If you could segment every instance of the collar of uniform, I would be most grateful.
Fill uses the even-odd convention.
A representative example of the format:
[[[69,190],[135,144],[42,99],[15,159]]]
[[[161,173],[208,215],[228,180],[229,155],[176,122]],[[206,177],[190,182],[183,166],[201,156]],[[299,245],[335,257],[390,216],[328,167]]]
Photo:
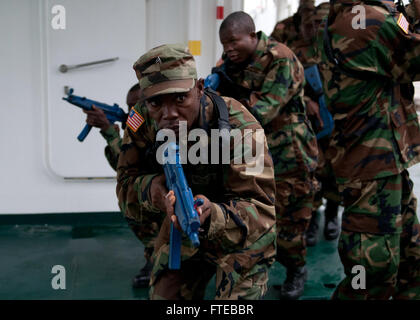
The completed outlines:
[[[257,60],[264,55],[268,44],[268,36],[262,31],[258,31],[257,34],[258,41],[256,49],[252,58],[252,60],[253,62]]]

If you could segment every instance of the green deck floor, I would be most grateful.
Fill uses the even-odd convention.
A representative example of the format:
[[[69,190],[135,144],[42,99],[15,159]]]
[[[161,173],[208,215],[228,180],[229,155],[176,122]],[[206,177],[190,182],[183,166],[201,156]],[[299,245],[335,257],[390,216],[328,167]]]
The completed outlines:
[[[144,263],[143,248],[119,213],[84,213],[86,214],[0,215],[0,299],[12,300],[30,299],[148,299],[148,289],[132,289],[130,281]],[[321,227],[318,246],[308,248],[308,279],[302,299],[328,299],[344,275],[343,270],[336,248],[336,241],[327,242],[323,239]],[[269,290],[265,299],[274,300],[278,299],[278,292],[272,285],[281,284],[285,277],[285,269],[276,262],[270,270]],[[63,265],[66,270],[66,290],[53,290],[50,282],[54,276],[51,272],[53,265]],[[215,287],[213,278],[207,289],[206,299],[212,299]],[[321,216],[321,226],[323,221]]]

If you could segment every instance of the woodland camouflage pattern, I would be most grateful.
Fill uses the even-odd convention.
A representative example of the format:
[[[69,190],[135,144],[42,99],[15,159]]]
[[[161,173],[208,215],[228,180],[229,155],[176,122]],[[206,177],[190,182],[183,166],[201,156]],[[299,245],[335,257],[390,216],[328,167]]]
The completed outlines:
[[[300,19],[297,12],[296,14],[281,21],[277,22],[273,31],[270,36],[282,43],[283,43],[290,48],[292,48],[292,44],[298,37],[298,27],[300,23]]]
[[[298,10],[294,15],[283,20],[278,22],[275,27],[271,35],[271,37],[284,44],[295,52],[294,48],[292,46],[295,41],[300,38],[300,27],[303,22],[303,18],[302,15],[313,11],[314,9],[314,0],[300,0]],[[304,17],[307,18],[307,16]]]
[[[199,256],[215,266],[217,286],[216,299],[232,299],[243,298],[256,299],[261,297],[267,289],[267,269],[274,261],[275,251],[275,212],[274,205],[275,191],[273,166],[266,142],[264,148],[264,171],[257,175],[246,174],[247,163],[233,164],[234,149],[232,141],[231,148],[231,163],[226,165],[192,164],[183,165],[185,175],[193,194],[204,194],[212,203],[211,217],[203,227],[205,231],[200,234],[200,248],[192,248],[189,239],[184,237],[181,253],[181,270],[186,262]],[[136,219],[141,207],[152,208],[149,191],[151,180],[156,176],[163,173],[163,168],[155,160],[155,149],[156,125],[149,115],[146,107],[140,103],[134,107],[144,118],[145,122],[136,133],[127,128],[124,135],[121,155],[118,163],[117,192],[120,207],[127,217]],[[153,287],[160,276],[165,277],[171,273],[168,269],[169,241],[169,220],[165,219],[155,246],[154,265],[151,277],[151,299],[159,299],[169,296],[173,298],[173,293]],[[254,117],[239,103],[232,99],[224,98],[229,111],[229,119],[231,126],[240,130],[249,129],[262,129]],[[218,128],[213,115],[213,105],[207,96],[201,103],[199,128]],[[182,287],[179,298],[188,299],[194,297],[203,299],[201,290]],[[214,274],[207,275],[199,270],[195,270],[202,282]],[[245,278],[248,287],[242,286]],[[261,281],[252,282],[253,278]]]
[[[118,125],[111,125],[104,131],[100,130],[100,133],[106,141],[107,145],[105,148],[105,156],[108,162],[112,168],[116,171],[117,167],[118,158],[121,150],[122,140],[121,135],[120,137],[119,129]]]
[[[316,31],[324,18],[328,15],[329,9],[329,2],[322,3],[316,7],[314,5],[314,0],[307,1],[301,1],[297,13],[293,16],[279,22],[276,26],[271,36],[280,42],[284,43],[294,52],[298,59],[302,64],[304,69],[320,62],[319,56],[316,48],[317,44],[316,43],[317,35]],[[304,90],[304,98],[306,103],[309,100],[317,101],[317,97],[314,93],[309,83],[306,83]],[[310,119],[313,124],[314,124],[315,119]],[[284,33],[279,31],[283,29]]]
[[[329,9],[329,2],[322,3],[316,7],[314,5],[314,0],[304,1],[302,0],[296,14],[278,23],[271,36],[278,41],[286,44],[294,53],[305,68],[309,67],[320,62],[319,56],[316,47],[317,33],[316,31],[324,18],[328,15]],[[306,83],[304,90],[304,99],[306,104],[310,100],[317,102],[318,97],[316,95],[313,91],[309,83]],[[313,128],[316,129],[315,125],[315,119],[310,118]],[[283,29],[284,33],[279,31]]]
[[[226,58],[222,67],[226,67],[226,72],[234,84],[247,90],[249,95],[236,97],[231,95],[224,86],[223,80],[218,89],[222,95],[228,95],[238,100],[245,99],[249,100],[247,108],[261,124],[265,131],[269,147],[274,159],[274,164],[278,163],[277,159],[282,158],[282,163],[276,170],[276,175],[285,174],[289,176],[299,173],[306,178],[313,172],[317,164],[317,156],[316,139],[311,126],[307,119],[303,100],[304,72],[301,64],[291,50],[284,45],[267,37],[263,32],[257,32],[258,40],[254,61],[247,66],[235,65]]]
[[[250,112],[259,120],[265,131],[271,155],[274,161],[276,185],[276,207],[278,238],[278,258],[283,265],[293,267],[305,265],[306,246],[303,235],[308,226],[311,215],[312,201],[313,196],[318,187],[314,174],[317,164],[318,151],[316,137],[306,115],[305,104],[303,100],[304,70],[301,64],[291,50],[284,45],[267,36],[262,32],[258,32],[258,43],[252,62],[247,65],[235,65],[226,58],[221,68],[225,68],[227,74],[235,86],[245,89],[245,93],[238,96],[230,89],[231,85],[222,80],[217,90],[223,95],[228,95],[241,101],[247,100],[245,104]]]
[[[298,31],[298,37],[293,41],[288,41],[291,42],[289,47],[296,55],[305,68],[312,65],[320,63],[316,48],[316,40],[317,30],[323,19],[327,17],[330,5],[328,1],[315,7],[309,7],[304,10],[300,9],[301,21]]]
[[[329,2],[322,3],[316,7],[314,5],[314,0],[301,0],[300,5],[297,12],[294,16],[282,21],[278,23],[271,36],[277,40],[277,41],[285,43],[294,53],[302,64],[304,68],[306,68],[319,63],[320,59],[316,49],[317,29],[324,18],[328,15],[329,7]],[[306,83],[304,90],[304,99],[306,104],[311,100],[317,102],[318,97],[314,92],[309,83]],[[309,117],[310,120],[315,131],[317,130],[315,118]],[[278,29],[281,25],[285,33],[279,33]],[[319,148],[320,157],[323,157],[321,148]],[[320,170],[320,162],[322,162],[322,168],[324,161],[319,161],[318,166]]]
[[[347,277],[342,281],[335,292],[334,297],[340,299],[387,299],[391,296],[395,299],[420,299],[420,225],[416,216],[417,200],[413,193],[413,185],[406,170],[400,174],[365,182],[357,185],[340,185],[346,210],[343,215],[343,227],[338,246],[340,257]],[[351,269],[356,265],[363,265],[366,270],[366,290],[354,290],[351,284],[354,274]]]
[[[363,38],[357,36],[361,30],[354,30],[351,26],[351,6],[344,6],[340,3],[359,2],[350,0],[338,0],[331,16],[329,31],[332,35],[332,47],[340,52],[345,67],[354,70],[364,71],[371,75],[372,80],[359,80],[336,73],[333,65],[328,62],[323,49],[322,35],[318,42],[323,61],[321,65],[327,102],[335,121],[335,125],[328,155],[339,183],[370,180],[396,174],[420,161],[420,144],[419,125],[413,101],[405,103],[401,98],[401,85],[409,84],[420,79],[420,36],[416,34],[406,34],[396,23],[399,13],[390,13],[379,4],[392,5],[392,1],[384,1],[374,0],[379,6],[365,5],[367,15],[373,19],[364,32],[371,36]]]
[[[404,31],[396,24],[399,16],[392,1],[369,1],[369,5],[353,0],[337,0],[331,10],[328,29],[332,39],[332,46],[341,60],[340,65],[347,75],[327,59],[323,43],[323,27],[319,30],[318,47],[322,60],[321,67],[328,106],[334,118],[335,125],[327,155],[332,164],[345,209],[343,214],[342,231],[339,243],[339,252],[347,276],[340,284],[335,293],[335,298],[348,299],[396,299],[420,299],[420,226],[416,215],[417,201],[412,192],[413,184],[406,169],[419,161],[420,136],[419,125],[413,101],[412,82],[420,79],[420,35]],[[362,264],[366,270],[367,290],[353,290],[351,284],[351,269],[356,264]],[[361,5],[366,9],[366,30],[352,28],[352,5]]]
[[[330,5],[329,2],[324,2],[315,7],[313,0],[301,1],[297,13],[292,17],[278,23],[277,28],[282,24],[287,33],[281,35],[277,29],[274,30],[272,35],[276,40],[286,43],[289,48],[295,53],[299,60],[305,68],[309,67],[320,62],[319,56],[316,49],[317,45],[317,30],[323,19],[327,17]],[[321,190],[316,194],[314,204],[314,210],[322,204],[323,197],[335,202],[339,202],[340,197],[334,182],[335,178],[330,165],[325,158],[325,152],[328,147],[328,136],[318,141],[318,166],[316,172],[316,176],[321,185]],[[306,83],[304,90],[304,99],[306,104],[311,100],[317,102],[318,97],[314,92],[309,83]],[[309,117],[313,128],[317,133],[317,119],[314,117]],[[300,23],[293,22],[297,21]]]

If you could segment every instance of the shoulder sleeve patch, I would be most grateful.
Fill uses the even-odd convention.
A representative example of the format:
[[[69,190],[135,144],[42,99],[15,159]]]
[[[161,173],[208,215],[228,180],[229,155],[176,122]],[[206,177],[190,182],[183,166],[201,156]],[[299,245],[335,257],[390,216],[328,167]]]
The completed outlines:
[[[133,108],[130,111],[126,122],[130,129],[135,133],[144,122],[144,118]]]
[[[408,34],[409,24],[405,17],[401,12],[400,14],[397,21],[398,26],[407,34]]]

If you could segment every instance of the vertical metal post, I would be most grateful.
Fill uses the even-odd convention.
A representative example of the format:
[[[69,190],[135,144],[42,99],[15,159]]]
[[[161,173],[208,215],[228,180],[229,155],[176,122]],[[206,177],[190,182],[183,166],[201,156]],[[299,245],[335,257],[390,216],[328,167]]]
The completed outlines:
[[[217,0],[216,15],[215,35],[214,42],[215,43],[214,48],[214,61],[215,63],[220,59],[223,52],[223,48],[220,41],[219,36],[219,29],[222,22],[225,17],[225,15],[224,0]]]

